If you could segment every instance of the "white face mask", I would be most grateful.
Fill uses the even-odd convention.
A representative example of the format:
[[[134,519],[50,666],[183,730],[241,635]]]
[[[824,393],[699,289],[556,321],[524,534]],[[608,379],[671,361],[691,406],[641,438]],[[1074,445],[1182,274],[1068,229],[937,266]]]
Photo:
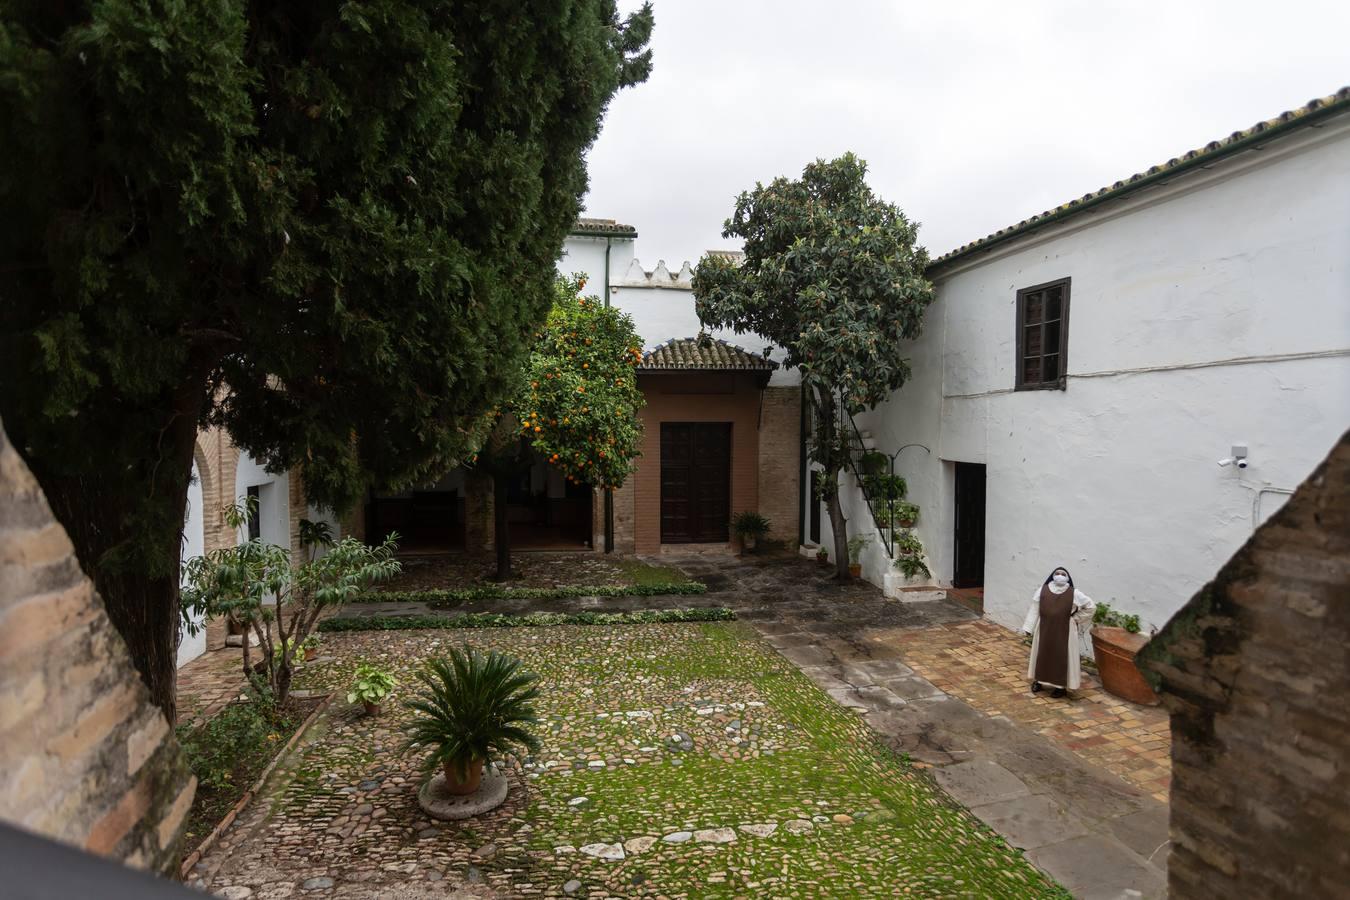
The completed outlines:
[[[1052,578],[1053,583],[1058,586],[1066,586],[1069,580],[1067,575],[1059,574],[1055,574]]]

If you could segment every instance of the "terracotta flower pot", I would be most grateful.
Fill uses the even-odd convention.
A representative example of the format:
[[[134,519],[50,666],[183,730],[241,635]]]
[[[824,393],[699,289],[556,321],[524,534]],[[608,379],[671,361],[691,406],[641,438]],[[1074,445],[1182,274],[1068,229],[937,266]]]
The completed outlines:
[[[911,519],[904,519],[896,521],[897,527],[902,528],[911,528],[915,524],[915,520]]]
[[[449,762],[443,763],[443,770],[446,781],[446,789],[450,794],[463,795],[471,794],[478,790],[481,783],[484,763],[483,759],[474,759],[468,766],[466,777],[461,779],[459,770],[457,766]]]
[[[1148,642],[1148,638],[1117,627],[1095,626],[1091,632],[1095,660],[1104,689],[1117,696],[1132,702],[1145,705],[1156,705],[1161,701],[1135,664],[1135,656]]]
[[[816,558],[817,564],[821,567],[827,567],[831,564],[827,556],[817,556]]]
[[[849,566],[849,572],[852,578],[859,578],[861,575],[861,563],[851,563]]]
[[[368,701],[363,701],[363,705],[365,712],[368,716],[378,716],[381,711],[381,705],[382,704]]]

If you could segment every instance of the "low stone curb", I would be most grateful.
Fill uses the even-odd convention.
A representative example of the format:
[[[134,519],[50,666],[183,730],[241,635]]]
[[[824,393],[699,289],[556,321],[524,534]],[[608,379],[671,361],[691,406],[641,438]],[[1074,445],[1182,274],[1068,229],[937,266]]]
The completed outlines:
[[[336,693],[330,693],[322,700],[296,730],[283,748],[274,756],[255,781],[211,832],[184,860],[180,867],[179,878],[185,882],[190,876],[194,867],[230,828],[260,790],[281,760],[291,752],[321,713],[329,707]]]

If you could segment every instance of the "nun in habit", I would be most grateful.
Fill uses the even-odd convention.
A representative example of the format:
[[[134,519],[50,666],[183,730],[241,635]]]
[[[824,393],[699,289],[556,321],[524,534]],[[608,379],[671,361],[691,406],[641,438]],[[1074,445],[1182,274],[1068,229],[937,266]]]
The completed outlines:
[[[1058,566],[1033,596],[1031,605],[1023,626],[1023,631],[1033,636],[1033,640],[1027,675],[1033,694],[1045,687],[1053,688],[1051,696],[1056,698],[1065,697],[1066,691],[1079,689],[1081,679],[1080,654],[1081,629],[1092,622],[1095,604],[1087,595],[1077,590],[1067,569]]]

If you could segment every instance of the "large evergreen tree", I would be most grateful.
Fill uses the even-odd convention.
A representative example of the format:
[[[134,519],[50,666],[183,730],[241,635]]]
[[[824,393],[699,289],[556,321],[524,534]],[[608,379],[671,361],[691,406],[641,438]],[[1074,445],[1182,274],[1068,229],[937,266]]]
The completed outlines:
[[[838,496],[838,483],[851,451],[847,416],[876,406],[910,377],[906,342],[919,336],[925,310],[935,294],[924,274],[929,256],[917,242],[917,228],[899,208],[878,198],[866,183],[866,164],[851,153],[831,161],[818,160],[807,166],[799,180],[780,178],[738,196],[733,216],[725,222],[723,236],[743,238],[745,257],[741,266],[713,254],[701,260],[693,284],[698,314],[704,326],[754,333],[785,349],[784,367],[799,369],[812,409],[811,457],[823,467],[822,489],[832,527],[838,578],[848,578],[847,525]]]
[[[173,713],[179,545],[196,430],[206,423],[226,426],[238,444],[275,470],[299,466],[310,500],[341,509],[373,485],[403,485],[465,458],[475,437],[467,427],[502,397],[553,297],[554,263],[587,183],[584,159],[611,96],[649,73],[650,7],[621,19],[612,0],[522,0],[509,4],[463,0],[202,0],[0,0],[0,415],[68,531],[158,704]]]

